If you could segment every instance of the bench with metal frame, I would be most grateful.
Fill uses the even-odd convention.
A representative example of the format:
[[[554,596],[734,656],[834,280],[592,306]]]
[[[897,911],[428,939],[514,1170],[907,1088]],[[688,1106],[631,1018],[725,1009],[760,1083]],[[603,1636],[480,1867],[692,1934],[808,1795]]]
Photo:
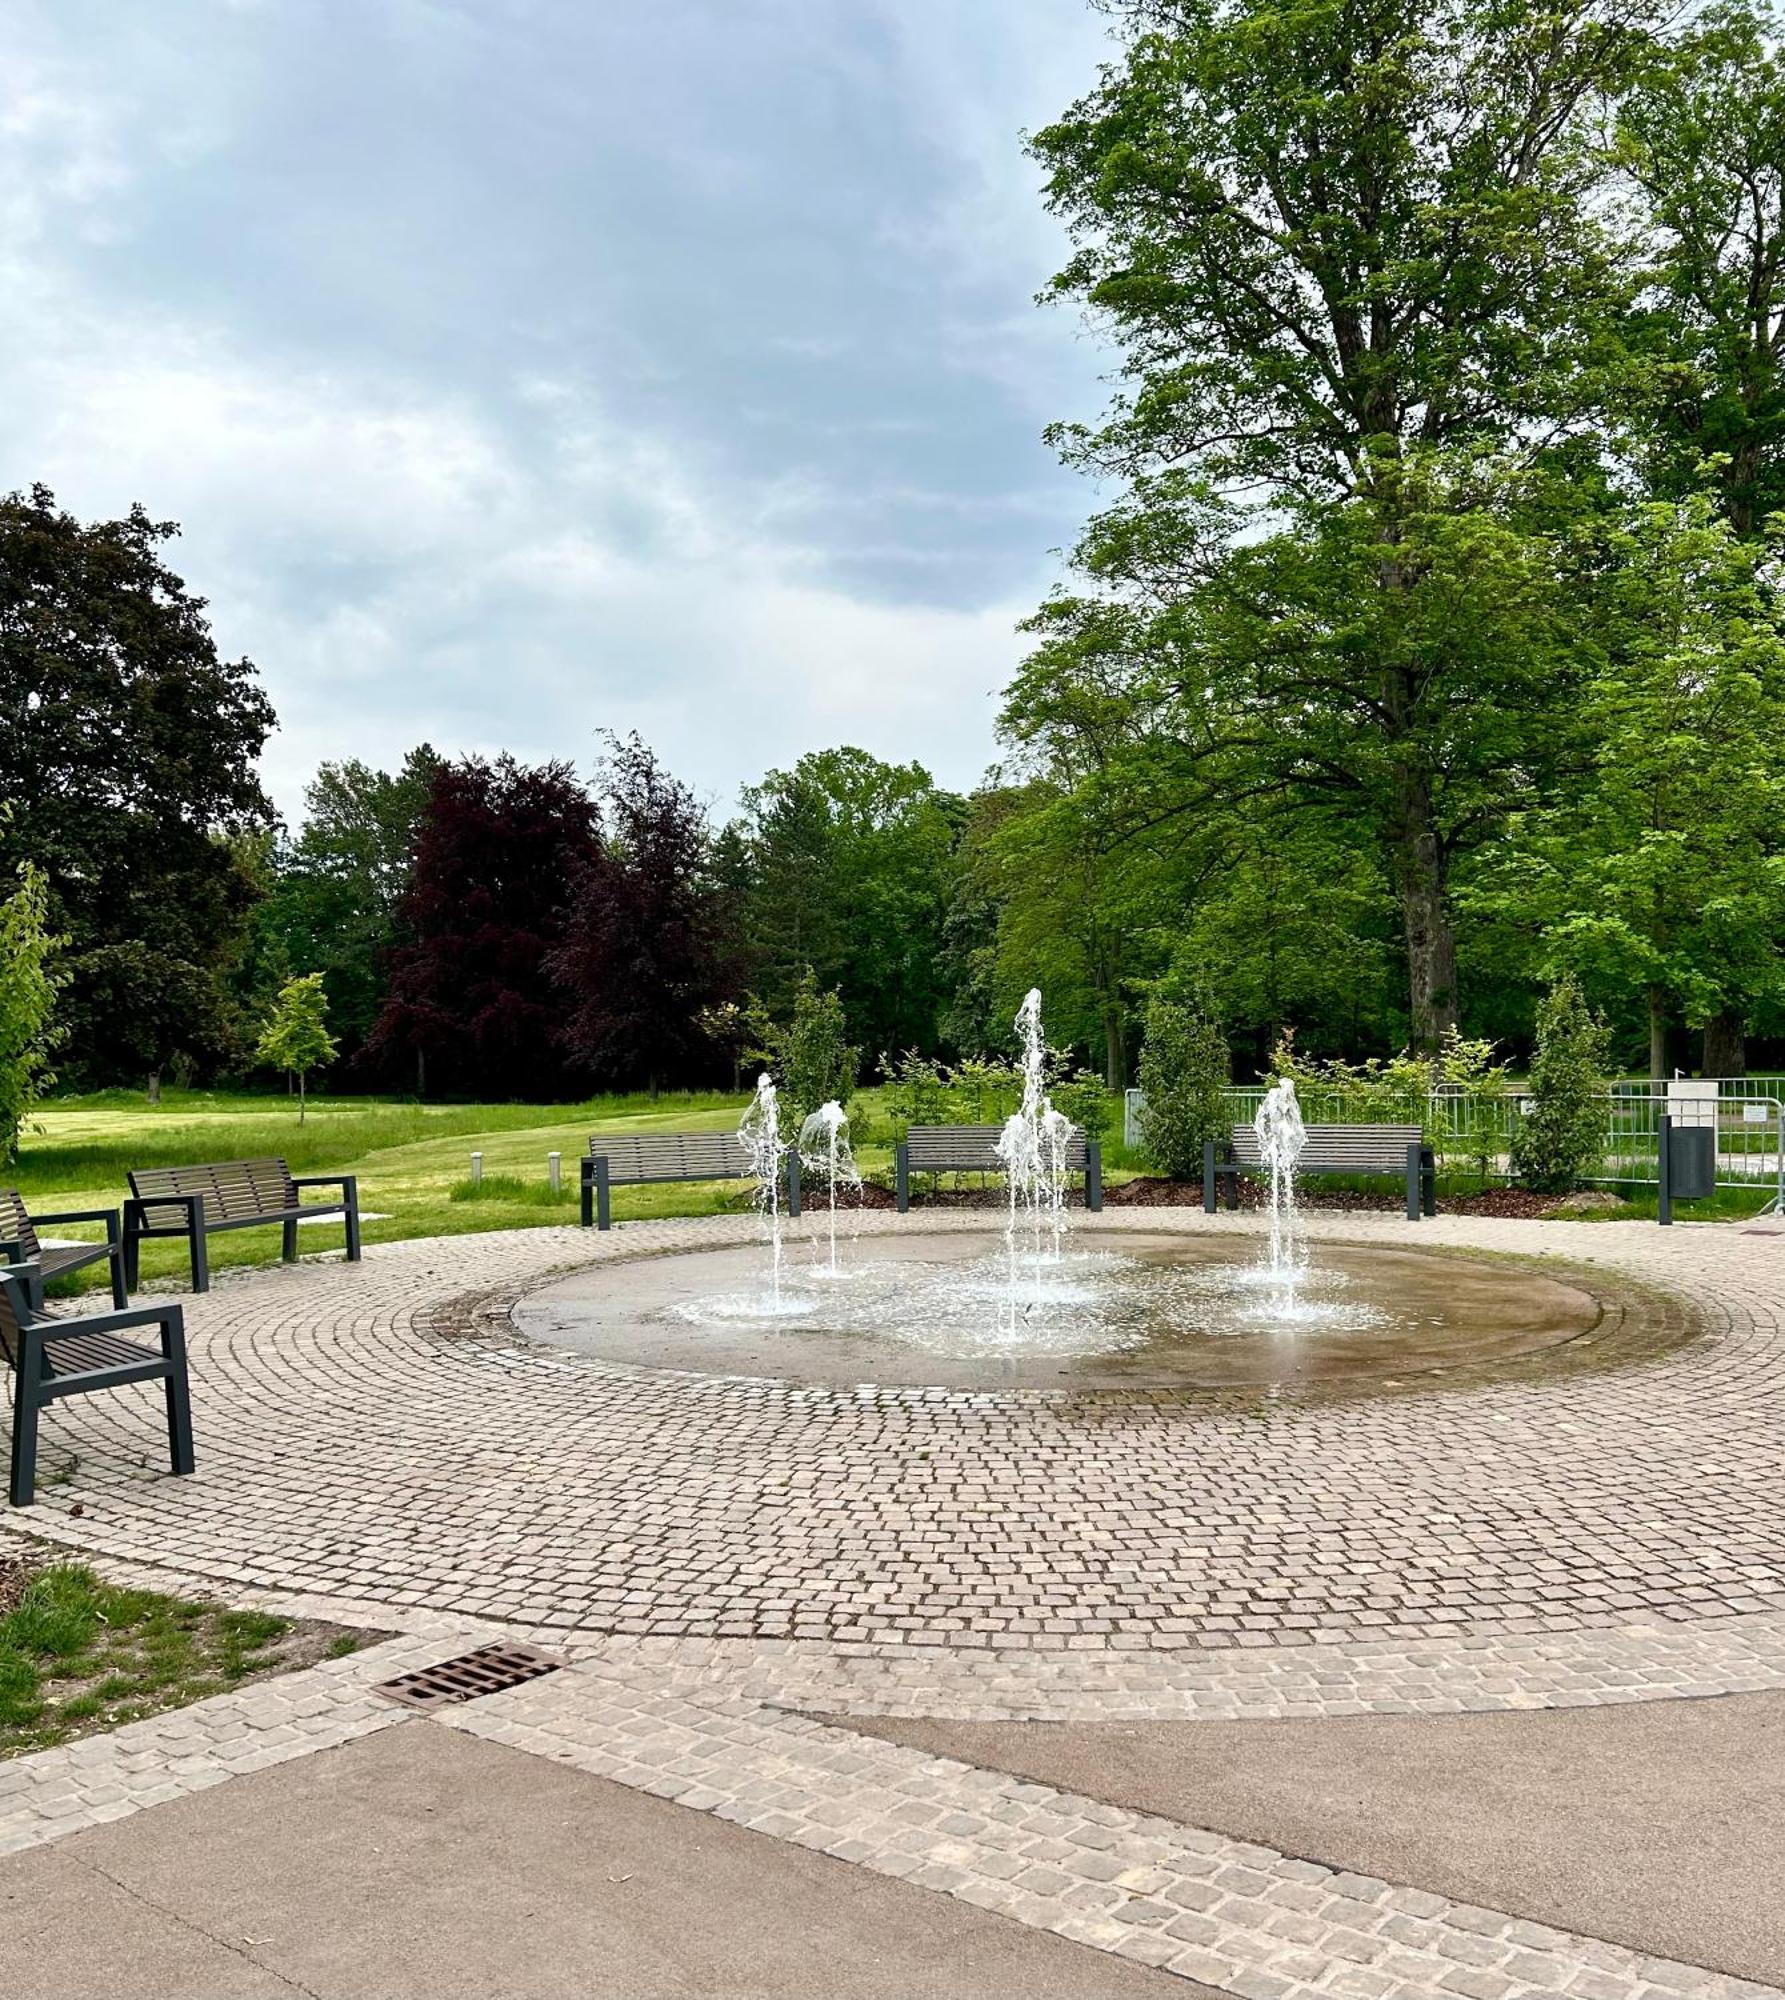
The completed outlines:
[[[1297,1174],[1404,1175],[1408,1220],[1436,1214],[1436,1158],[1419,1125],[1410,1125],[1312,1125],[1306,1128],[1306,1143],[1297,1163]],[[1264,1170],[1259,1140],[1251,1124],[1235,1125],[1225,1149],[1212,1139],[1205,1144],[1203,1186],[1204,1212],[1215,1214],[1221,1189],[1225,1183],[1229,1208],[1238,1208],[1238,1174]]]
[[[596,1134],[589,1139],[588,1155],[580,1163],[580,1225],[610,1229],[612,1186],[708,1180],[747,1180],[755,1177],[751,1156],[735,1132]],[[786,1150],[787,1212],[796,1218],[800,1213],[800,1180],[797,1150]]]
[[[953,1125],[945,1126],[911,1126],[905,1139],[895,1146],[895,1199],[899,1213],[908,1210],[910,1179],[913,1173],[960,1172],[1005,1173],[1005,1167],[995,1148],[1004,1128],[996,1125]],[[1066,1148],[1066,1171],[1084,1176],[1086,1209],[1094,1212],[1102,1209],[1101,1146],[1076,1129]]]
[[[314,1217],[342,1216],[347,1260],[359,1261],[362,1252],[356,1176],[293,1176],[283,1158],[260,1159],[131,1171],[128,1176],[133,1198],[125,1203],[123,1217],[124,1276],[129,1287],[137,1286],[140,1242],[160,1238],[184,1239],[189,1245],[192,1290],[200,1294],[210,1289],[206,1236],[222,1231],[280,1224],[283,1228],[282,1255],[287,1263],[298,1258],[298,1224]],[[339,1187],[342,1199],[335,1202],[305,1202],[302,1189]]]
[[[108,1261],[113,1305],[120,1310],[128,1305],[118,1213],[115,1208],[84,1211],[68,1211],[32,1216],[18,1191],[0,1187],[0,1264],[34,1266],[39,1284],[102,1260]],[[42,1245],[38,1228],[71,1223],[104,1223],[105,1241]]]
[[[13,1415],[9,1491],[11,1505],[33,1504],[40,1411],[55,1400],[152,1380],[163,1381],[171,1468],[177,1476],[194,1472],[194,1457],[183,1311],[176,1302],[53,1317],[44,1308],[41,1271],[28,1264],[0,1268],[0,1349],[13,1370]],[[153,1346],[124,1336],[148,1328],[159,1329],[159,1343]]]

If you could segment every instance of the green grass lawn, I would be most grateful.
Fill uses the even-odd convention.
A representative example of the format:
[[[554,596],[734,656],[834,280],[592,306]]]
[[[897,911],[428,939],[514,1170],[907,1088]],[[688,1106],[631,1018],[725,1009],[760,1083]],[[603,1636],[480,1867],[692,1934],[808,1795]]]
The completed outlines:
[[[357,1098],[312,1098],[302,1127],[294,1100],[265,1096],[169,1092],[153,1107],[139,1094],[108,1092],[54,1100],[39,1109],[8,1180],[38,1209],[115,1206],[124,1199],[129,1168],[279,1155],[299,1174],[348,1173],[358,1175],[362,1210],[385,1218],[365,1225],[367,1242],[575,1221],[578,1162],[594,1132],[734,1129],[747,1100],[721,1093],[599,1097],[580,1105],[436,1104]],[[615,1190],[615,1217],[707,1213],[745,1205],[741,1187],[711,1183]],[[212,1268],[275,1261],[281,1234],[272,1228],[215,1234],[210,1240]],[[185,1271],[184,1246],[165,1242],[143,1245],[142,1268],[146,1287]],[[468,1178],[471,1152],[481,1151],[488,1186],[479,1200],[453,1199]],[[325,1223],[301,1232],[302,1249],[336,1248],[340,1233]],[[549,1201],[547,1154],[563,1154],[563,1196]],[[103,1272],[89,1269],[72,1282],[104,1283]],[[56,1233],[96,1235],[72,1226]]]
[[[85,1567],[65,1563],[38,1568],[12,1558],[0,1566],[0,1757],[39,1749],[220,1693],[251,1680],[357,1649],[360,1635],[330,1627],[294,1625],[293,1621],[261,1611],[238,1610],[107,1584]]]

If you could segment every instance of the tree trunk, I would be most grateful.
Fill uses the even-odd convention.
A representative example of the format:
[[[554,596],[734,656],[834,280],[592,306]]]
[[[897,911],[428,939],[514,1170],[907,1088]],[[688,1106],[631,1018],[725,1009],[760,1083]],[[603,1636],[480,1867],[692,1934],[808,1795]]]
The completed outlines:
[[[1127,1078],[1124,1017],[1119,1007],[1106,1007],[1104,1015],[1104,1025],[1106,1048],[1106,1086],[1113,1091],[1120,1091],[1125,1087]]]
[[[161,1101],[161,1073],[158,1067],[149,1071],[147,1083],[147,1098],[150,1105],[159,1105]]]
[[[1455,937],[1448,906],[1446,869],[1435,818],[1430,782],[1421,771],[1404,768],[1399,781],[1396,867],[1408,964],[1411,1048],[1417,1055],[1436,1056],[1448,1032],[1456,1031],[1459,1021]]]
[[[1417,1055],[1436,1056],[1447,1034],[1458,1027],[1455,939],[1434,841],[1429,835],[1414,843],[1404,860],[1401,893],[1409,982],[1411,1045]]]
[[[305,1074],[300,1072],[297,1078],[297,1093],[299,1097],[300,1113],[299,1122],[301,1127],[305,1123],[306,1107]]]
[[[416,1094],[419,1100],[426,1097],[426,1065],[425,1052],[419,1047],[416,1052]]]
[[[1703,1032],[1702,1075],[1708,1077],[1740,1077],[1746,1075],[1745,1018],[1739,1011],[1727,1010],[1707,1019]]]
[[[1657,1082],[1665,1081],[1667,1076],[1667,1026],[1665,989],[1658,985],[1651,985],[1648,990],[1649,1032],[1649,1068],[1651,1080]]]

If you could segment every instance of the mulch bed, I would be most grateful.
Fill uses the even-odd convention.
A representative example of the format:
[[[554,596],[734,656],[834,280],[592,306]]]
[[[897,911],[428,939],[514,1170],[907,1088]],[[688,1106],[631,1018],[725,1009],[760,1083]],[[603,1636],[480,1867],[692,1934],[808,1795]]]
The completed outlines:
[[[1557,1211],[1556,1198],[1513,1188],[1495,1187],[1439,1199],[1439,1213],[1521,1220],[1547,1219]],[[1201,1182],[1142,1177],[1105,1186],[1104,1202],[1107,1208],[1201,1207],[1203,1196]],[[1405,1204],[1403,1195],[1336,1190],[1297,1185],[1297,1202],[1303,1209],[1403,1214]],[[912,1192],[911,1208],[1004,1209],[1008,1197],[1000,1184]],[[864,1209],[891,1210],[897,1205],[892,1190],[870,1182],[863,1186],[859,1205]],[[1238,1187],[1240,1208],[1254,1210],[1267,1205],[1267,1191],[1261,1182],[1241,1176]]]

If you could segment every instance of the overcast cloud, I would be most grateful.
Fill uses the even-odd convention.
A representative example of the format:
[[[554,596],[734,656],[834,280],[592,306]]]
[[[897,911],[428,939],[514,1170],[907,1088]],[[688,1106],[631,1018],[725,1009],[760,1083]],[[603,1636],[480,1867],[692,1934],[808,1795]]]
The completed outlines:
[[[266,777],[288,813],[322,757],[393,761],[411,744],[591,760],[597,728],[636,729],[722,809],[764,766],[846,740],[970,785],[992,755],[995,694],[1021,651],[1013,626],[1043,592],[1091,497],[1039,442],[1046,421],[1097,407],[1099,358],[1070,315],[1030,303],[1063,251],[1018,141],[1090,82],[1103,31],[1081,0],[624,0],[10,0],[0,30],[0,487],[45,481],[86,517],[143,504],[185,527],[173,563],[209,599],[221,648],[255,658],[282,718]]]

